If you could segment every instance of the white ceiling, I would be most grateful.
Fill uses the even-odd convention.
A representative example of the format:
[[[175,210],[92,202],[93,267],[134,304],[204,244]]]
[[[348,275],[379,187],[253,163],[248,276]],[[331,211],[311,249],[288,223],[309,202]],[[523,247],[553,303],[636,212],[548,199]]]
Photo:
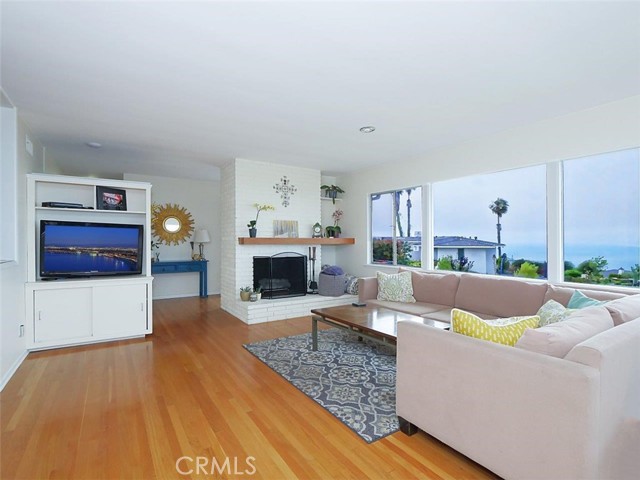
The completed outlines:
[[[124,172],[203,178],[215,178],[218,167],[236,157],[317,168],[333,175],[387,162],[419,159],[435,148],[466,141],[510,128],[640,94],[640,2],[630,2],[238,2],[2,2],[1,85],[50,154],[69,174],[113,175]],[[363,125],[375,125],[378,130],[368,135],[358,132]],[[104,144],[100,151],[85,146],[90,140]]]

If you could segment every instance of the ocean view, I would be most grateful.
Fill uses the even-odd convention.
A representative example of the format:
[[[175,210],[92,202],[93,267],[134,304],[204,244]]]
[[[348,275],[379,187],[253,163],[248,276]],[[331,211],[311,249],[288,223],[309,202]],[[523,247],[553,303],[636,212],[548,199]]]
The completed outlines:
[[[583,261],[587,260],[595,256],[602,256],[608,261],[607,270],[622,268],[629,272],[631,267],[640,263],[640,246],[613,246],[615,245],[600,246],[568,245],[565,250],[565,261],[570,261],[576,266]],[[509,258],[518,259],[523,258],[529,260],[538,261],[542,262],[546,260],[546,245],[515,245],[511,246],[507,245],[503,250]]]

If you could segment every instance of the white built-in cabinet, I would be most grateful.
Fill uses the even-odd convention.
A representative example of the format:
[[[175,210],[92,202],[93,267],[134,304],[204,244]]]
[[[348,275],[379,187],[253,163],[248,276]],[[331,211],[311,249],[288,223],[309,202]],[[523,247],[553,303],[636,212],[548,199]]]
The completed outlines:
[[[26,285],[26,303],[27,319],[25,330],[28,349],[35,350],[137,337],[152,333],[152,282],[150,258],[150,201],[151,185],[147,183],[102,179],[39,174],[29,174],[27,178],[27,200],[28,232],[27,245],[28,281]],[[42,280],[38,277],[40,225],[40,220],[51,220],[108,223],[137,224],[144,226],[144,249],[142,274],[113,277],[98,277],[79,279]],[[127,195],[127,211],[101,210],[96,208],[96,189],[99,185],[125,190]],[[43,207],[42,203],[51,201],[83,204],[94,209],[79,209]]]

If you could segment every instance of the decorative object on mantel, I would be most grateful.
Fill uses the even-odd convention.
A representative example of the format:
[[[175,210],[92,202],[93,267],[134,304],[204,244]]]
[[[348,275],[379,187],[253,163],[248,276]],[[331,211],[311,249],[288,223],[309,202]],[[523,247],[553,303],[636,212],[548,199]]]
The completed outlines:
[[[255,220],[251,220],[247,225],[249,229],[249,234],[250,238],[255,238],[257,234],[257,229],[256,227],[260,212],[263,211],[275,210],[275,207],[269,204],[260,204],[256,203],[253,205],[257,212]]]
[[[273,187],[275,191],[279,194],[282,201],[282,205],[287,208],[290,204],[290,197],[297,191],[297,187],[293,186],[290,181],[286,176],[282,176],[280,184],[275,184]]]
[[[321,238],[322,236],[322,227],[320,223],[319,222],[315,222],[317,223],[313,225],[312,230],[312,238]]]
[[[279,238],[298,238],[298,221],[292,220],[273,220],[273,227],[274,237]]]
[[[165,243],[167,246],[172,244],[178,245],[185,242],[188,237],[190,237],[194,230],[193,225],[194,221],[191,215],[185,208],[175,204],[166,203],[165,205],[153,204],[151,208],[152,218],[151,222],[152,234],[160,239],[160,243]]]
[[[244,287],[240,288],[240,297],[242,301],[249,301],[252,293],[252,289],[249,285]]]
[[[338,209],[333,212],[332,217],[334,221],[334,225],[326,227],[326,231],[327,237],[334,238],[339,238],[341,231],[341,227],[339,226],[339,222],[343,215],[343,210]]]
[[[322,185],[320,188],[325,191],[325,197],[331,198],[332,199],[332,203],[335,204],[335,201],[338,193],[345,193],[343,189],[338,186],[334,185]]]
[[[194,260],[205,260],[204,252],[203,248],[205,243],[209,243],[211,241],[210,236],[208,230],[204,229],[200,229],[196,231],[194,238],[194,242],[199,245],[199,251],[198,258],[194,258]],[[193,259],[193,254],[192,257]]]

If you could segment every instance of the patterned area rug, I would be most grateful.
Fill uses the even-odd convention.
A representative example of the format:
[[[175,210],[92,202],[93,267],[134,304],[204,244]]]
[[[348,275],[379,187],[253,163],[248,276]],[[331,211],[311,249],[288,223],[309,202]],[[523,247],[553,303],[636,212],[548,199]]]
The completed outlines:
[[[336,329],[318,331],[318,352],[311,351],[311,333],[243,345],[246,349],[330,412],[367,442],[372,442],[396,432],[399,428],[395,405],[396,360],[394,348],[366,340],[358,342],[356,334]]]

